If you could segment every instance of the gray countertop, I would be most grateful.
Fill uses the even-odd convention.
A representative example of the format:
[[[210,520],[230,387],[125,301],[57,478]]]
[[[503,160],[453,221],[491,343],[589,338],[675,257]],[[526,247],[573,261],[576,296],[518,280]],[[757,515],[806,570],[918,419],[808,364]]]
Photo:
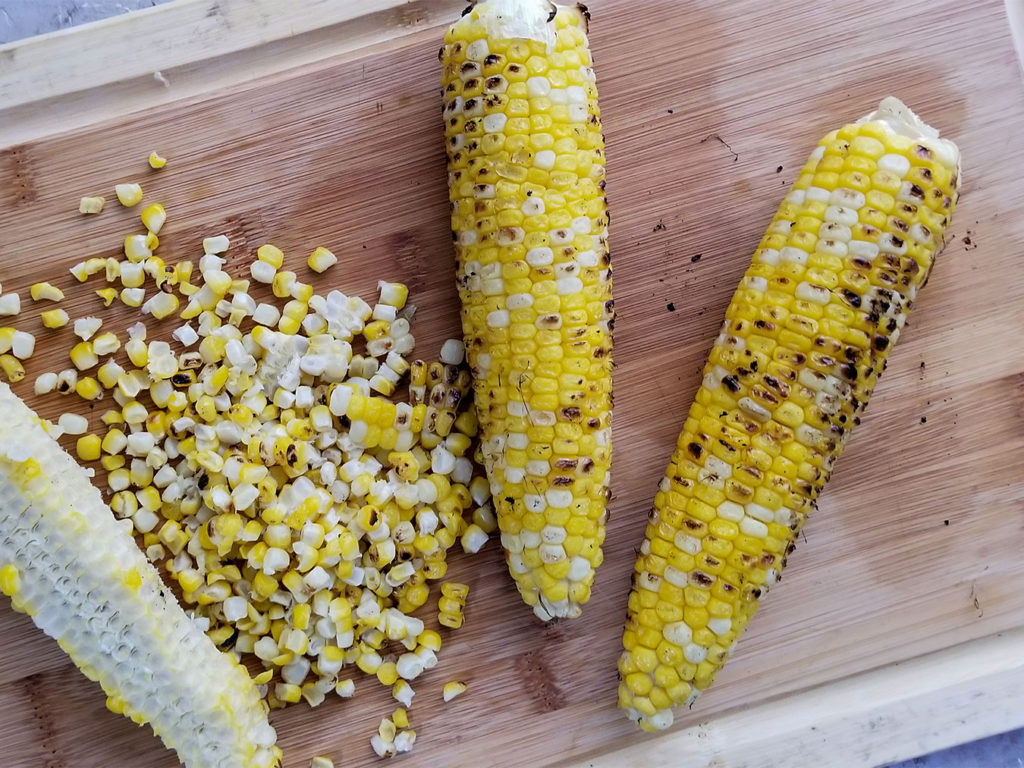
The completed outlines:
[[[47,32],[93,21],[118,14],[162,4],[170,0],[0,0],[0,44]],[[1024,729],[999,735],[889,766],[888,768],[1024,768]]]

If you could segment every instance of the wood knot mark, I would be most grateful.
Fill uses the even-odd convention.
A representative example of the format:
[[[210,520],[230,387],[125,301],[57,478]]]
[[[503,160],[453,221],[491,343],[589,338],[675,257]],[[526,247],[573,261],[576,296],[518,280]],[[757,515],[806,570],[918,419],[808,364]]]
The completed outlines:
[[[17,206],[34,202],[37,198],[37,192],[35,186],[35,175],[31,158],[26,147],[22,145],[10,148],[0,153],[0,184],[8,190],[9,200],[12,205]]]
[[[427,276],[426,260],[428,257],[425,250],[414,233],[410,232],[400,232],[388,237],[388,247],[394,254],[398,264],[400,274],[409,288],[411,293],[416,293],[424,288]]]
[[[44,768],[61,768],[64,764],[58,754],[56,747],[55,736],[57,729],[53,711],[53,703],[47,700],[46,692],[53,681],[48,679],[46,675],[37,673],[22,678],[19,682],[29,701],[32,711],[33,721],[40,733],[40,737],[38,742],[40,754],[40,765]]]
[[[549,666],[542,654],[536,651],[529,651],[515,658],[514,664],[522,682],[523,687],[542,712],[551,712],[562,708],[566,702],[565,695],[556,682]]]

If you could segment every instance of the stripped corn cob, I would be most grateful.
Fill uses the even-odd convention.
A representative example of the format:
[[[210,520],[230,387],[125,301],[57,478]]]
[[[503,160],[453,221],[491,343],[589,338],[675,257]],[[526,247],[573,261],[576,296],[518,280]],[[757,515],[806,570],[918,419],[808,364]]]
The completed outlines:
[[[0,586],[17,610],[28,613],[42,630],[55,639],[87,677],[99,682],[108,696],[107,707],[140,723],[146,722],[190,767],[251,768],[277,765],[280,752],[255,686],[243,667],[220,652],[177,604],[133,540],[131,524],[117,522],[82,468],[50,438],[40,420],[5,384],[0,385]]]
[[[713,681],[766,590],[775,583],[800,530],[870,396],[920,287],[925,283],[958,197],[959,151],[897,100],[889,98],[872,114],[825,137],[812,154],[769,227],[727,311],[727,318],[704,370],[704,378],[659,489],[636,565],[620,662],[619,703],[646,731],[669,726],[674,706],[690,702]]]
[[[441,53],[451,207],[466,350],[472,370],[485,459],[511,573],[523,597],[541,619],[577,616],[590,595],[595,569],[601,563],[610,457],[612,296],[604,178],[604,153],[596,90],[587,39],[588,15],[583,7],[558,7],[545,0],[487,0],[478,3],[448,30]]]

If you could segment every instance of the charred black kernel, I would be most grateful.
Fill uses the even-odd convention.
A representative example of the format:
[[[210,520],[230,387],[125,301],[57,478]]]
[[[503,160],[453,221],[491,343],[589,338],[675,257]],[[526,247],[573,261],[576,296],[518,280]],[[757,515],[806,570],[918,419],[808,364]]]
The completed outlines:
[[[853,266],[859,269],[867,271],[871,269],[871,262],[865,259],[858,257],[854,257],[852,261]]]
[[[199,490],[205,490],[208,486],[210,481],[209,476],[205,473],[201,473],[197,480],[197,486]]]
[[[888,348],[889,344],[889,337],[882,335],[875,335],[872,340],[872,344],[874,349],[881,352]]]
[[[562,414],[567,420],[575,422],[581,418],[581,409],[577,407],[567,407],[562,409]]]
[[[688,452],[696,459],[698,459],[702,456],[704,448],[700,444],[695,442],[690,442],[687,447]]]
[[[714,579],[712,577],[700,570],[693,570],[691,578],[696,584],[703,587],[709,587],[714,583]]]
[[[491,53],[486,56],[483,61],[485,66],[494,66],[500,63],[502,56],[498,54]]]
[[[741,387],[739,382],[737,378],[733,375],[729,375],[722,379],[722,383],[731,391],[735,393],[740,391]]]
[[[911,196],[919,199],[924,200],[925,196],[925,192],[920,186],[916,184],[912,184],[908,192]]]
[[[846,363],[840,366],[840,370],[844,377],[850,380],[856,380],[857,376],[857,369],[855,365],[848,363]]]
[[[552,481],[552,485],[559,487],[569,486],[573,484],[573,479],[566,476],[559,475],[554,477]]]
[[[919,144],[914,147],[914,153],[919,157],[926,159],[932,159],[933,155],[932,151],[927,147],[923,145]]]

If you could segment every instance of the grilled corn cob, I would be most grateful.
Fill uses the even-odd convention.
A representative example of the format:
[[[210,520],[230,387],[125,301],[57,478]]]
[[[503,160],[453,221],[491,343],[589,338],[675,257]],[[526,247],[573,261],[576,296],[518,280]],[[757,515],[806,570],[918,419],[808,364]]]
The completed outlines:
[[[660,484],[636,566],[620,660],[619,704],[647,731],[669,726],[674,706],[689,702],[712,682],[767,589],[776,582],[800,530],[870,396],[920,287],[925,283],[956,203],[960,176],[958,149],[891,97],[873,113],[826,136],[812,154],[774,218],[732,300],[664,479]]]
[[[98,681],[108,696],[107,707],[140,723],[146,722],[191,768],[252,768],[277,765],[280,753],[257,690],[245,669],[217,648],[179,607],[133,540],[131,522],[117,522],[82,468],[51,439],[41,421],[5,384],[0,384],[0,585],[16,609],[29,614],[41,629],[56,640],[88,678]]]
[[[588,14],[583,7],[558,7],[545,0],[486,0],[474,6],[448,30],[441,53],[452,224],[466,351],[472,370],[486,465],[510,570],[524,599],[541,619],[577,616],[590,595],[595,570],[601,562],[610,458],[612,294],[604,178],[604,152],[596,90],[587,39]]]

